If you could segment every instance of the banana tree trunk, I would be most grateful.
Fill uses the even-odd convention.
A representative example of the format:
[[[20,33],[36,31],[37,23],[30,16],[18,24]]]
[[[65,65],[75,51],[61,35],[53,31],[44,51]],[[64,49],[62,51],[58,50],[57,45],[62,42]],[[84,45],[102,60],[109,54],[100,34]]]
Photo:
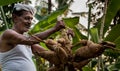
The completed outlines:
[[[105,20],[106,15],[107,7],[108,0],[105,0],[104,10],[103,15],[101,26],[100,31],[100,38],[99,42],[101,42],[103,38],[103,32],[104,28]],[[105,71],[104,68],[103,60],[102,56],[99,56],[98,59],[98,64],[97,71]]]

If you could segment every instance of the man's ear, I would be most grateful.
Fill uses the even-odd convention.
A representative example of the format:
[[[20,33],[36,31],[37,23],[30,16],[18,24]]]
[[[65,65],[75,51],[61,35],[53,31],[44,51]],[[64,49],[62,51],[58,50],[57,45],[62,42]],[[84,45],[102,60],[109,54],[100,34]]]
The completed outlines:
[[[12,14],[12,18],[15,19],[17,16],[14,14]]]
[[[18,16],[14,14],[12,14],[12,19],[15,24],[15,20],[16,21]]]

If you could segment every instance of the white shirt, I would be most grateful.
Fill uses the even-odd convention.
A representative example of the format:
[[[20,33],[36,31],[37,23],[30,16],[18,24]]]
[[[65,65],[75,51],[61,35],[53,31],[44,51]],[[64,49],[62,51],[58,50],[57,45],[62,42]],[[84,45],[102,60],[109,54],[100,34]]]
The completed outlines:
[[[2,53],[0,53],[0,63],[2,66],[2,71],[36,71],[36,69],[32,59],[32,52],[30,46],[24,45],[17,45],[17,46],[10,50],[6,52]]]

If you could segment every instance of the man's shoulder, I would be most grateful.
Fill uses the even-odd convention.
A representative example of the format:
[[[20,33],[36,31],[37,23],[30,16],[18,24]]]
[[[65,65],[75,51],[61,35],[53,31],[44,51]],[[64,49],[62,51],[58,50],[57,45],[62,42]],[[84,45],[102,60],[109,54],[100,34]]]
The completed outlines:
[[[16,32],[15,31],[11,29],[6,29],[8,30],[5,30],[3,34],[10,33]]]
[[[15,32],[15,31],[11,29],[8,29],[4,31],[1,36],[1,39],[3,39],[7,37],[10,38],[10,36],[14,34]]]

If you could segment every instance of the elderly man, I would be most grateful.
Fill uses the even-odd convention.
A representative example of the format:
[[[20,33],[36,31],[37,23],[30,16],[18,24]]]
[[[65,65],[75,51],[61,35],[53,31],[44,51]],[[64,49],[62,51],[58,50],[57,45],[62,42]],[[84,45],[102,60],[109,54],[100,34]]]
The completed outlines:
[[[36,71],[36,69],[32,60],[32,50],[39,53],[40,52],[44,51],[46,49],[42,48],[39,44],[38,46],[39,41],[33,37],[30,36],[28,37],[24,35],[23,34],[28,31],[31,25],[31,21],[32,21],[34,15],[34,11],[35,11],[33,7],[23,4],[16,4],[14,7],[12,15],[12,17],[14,25],[12,29],[9,29],[7,30],[1,35],[0,40],[0,63],[2,66],[2,71]],[[43,39],[47,38],[47,37],[55,32],[56,32],[65,27],[62,21],[59,21],[54,27],[46,31],[33,35],[41,39]]]

